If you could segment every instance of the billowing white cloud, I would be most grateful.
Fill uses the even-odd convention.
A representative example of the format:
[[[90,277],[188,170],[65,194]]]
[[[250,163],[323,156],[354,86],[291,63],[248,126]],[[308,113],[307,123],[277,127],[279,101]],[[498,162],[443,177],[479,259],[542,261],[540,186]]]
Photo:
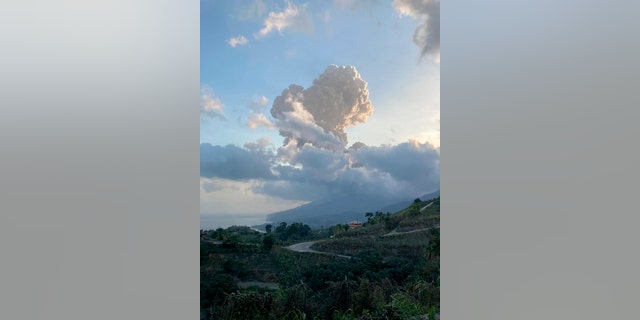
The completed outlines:
[[[271,111],[272,116],[279,121],[281,129],[281,135],[291,139],[296,139],[300,143],[309,142],[317,146],[329,142],[334,146],[336,137],[344,146],[348,141],[347,135],[344,131],[346,127],[364,123],[373,111],[373,106],[370,100],[366,82],[360,76],[355,67],[329,65],[317,79],[313,80],[313,85],[306,89],[298,85],[293,84],[283,91],[274,101]],[[315,133],[312,138],[309,133]],[[318,132],[320,127],[322,132]]]
[[[224,112],[224,106],[220,100],[214,95],[212,90],[210,86],[203,84],[201,87],[200,112],[201,117],[218,118],[225,119]]]
[[[287,6],[283,11],[277,12],[271,11],[264,21],[264,26],[258,33],[253,36],[256,38],[261,38],[266,36],[271,32],[276,31],[282,34],[285,29],[290,29],[303,32],[309,32],[313,31],[313,26],[311,17],[306,10],[307,5],[305,4],[298,6],[287,0]]]
[[[253,112],[249,114],[249,118],[247,124],[248,128],[255,129],[262,126],[271,129],[275,129],[275,125],[268,119],[267,119],[265,115],[261,113],[253,113]]]
[[[325,148],[335,150],[343,147],[344,143],[335,135],[324,130],[316,123],[312,114],[303,106],[303,87],[295,85],[290,85],[289,88],[284,90],[282,94],[275,99],[271,110],[271,114],[275,120],[281,136],[286,138],[284,143],[286,148],[301,148],[305,143],[309,143],[319,148]]]
[[[242,35],[239,35],[239,36],[228,39],[227,42],[230,46],[235,48],[236,46],[240,46],[245,45],[248,43],[248,39]]]
[[[402,16],[408,16],[422,21],[414,32],[413,39],[414,43],[421,49],[421,56],[431,55],[438,64],[440,61],[440,0],[394,0],[392,4],[396,11]]]

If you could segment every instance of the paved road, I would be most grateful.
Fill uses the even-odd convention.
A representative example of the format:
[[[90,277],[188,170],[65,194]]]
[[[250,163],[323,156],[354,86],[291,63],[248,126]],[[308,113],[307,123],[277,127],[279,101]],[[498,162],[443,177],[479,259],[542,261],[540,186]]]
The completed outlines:
[[[304,242],[295,244],[285,247],[285,249],[286,249],[297,252],[308,252],[322,254],[332,255],[341,257],[346,258],[351,258],[353,257],[349,256],[337,254],[326,252],[318,251],[310,248],[313,244],[317,242],[318,241],[312,241],[308,242]]]
[[[437,226],[425,228],[414,230],[402,232],[398,232],[397,229],[397,228],[386,234],[382,235],[383,237],[396,235],[407,234],[411,233],[418,232],[431,229],[439,229],[440,227],[438,224]]]
[[[421,212],[432,205],[434,202],[431,202],[425,206],[424,207],[420,209],[420,213]]]

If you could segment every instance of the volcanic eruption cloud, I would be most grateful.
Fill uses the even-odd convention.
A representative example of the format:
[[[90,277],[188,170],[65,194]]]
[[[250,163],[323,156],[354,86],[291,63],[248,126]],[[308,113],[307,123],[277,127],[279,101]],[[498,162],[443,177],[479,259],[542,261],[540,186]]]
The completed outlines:
[[[354,67],[329,65],[313,82],[309,89],[292,83],[274,100],[270,112],[274,120],[273,125],[284,139],[283,144],[274,150],[268,147],[269,143],[265,140],[258,143],[248,143],[243,147],[231,145],[227,146],[214,146],[201,143],[201,176],[210,179],[225,179],[245,182],[251,185],[251,192],[286,200],[314,200],[329,194],[349,194],[391,197],[405,197],[432,190],[439,186],[439,150],[427,143],[420,143],[414,140],[394,145],[368,146],[361,142],[355,142],[347,149],[348,139],[345,128],[366,122],[373,110],[366,83]]]
[[[348,141],[347,135],[344,131],[346,127],[365,122],[374,109],[370,100],[366,82],[360,76],[355,67],[330,65],[325,70],[313,83],[309,88],[305,89],[298,85],[292,84],[275,99],[270,113],[278,123],[280,134],[285,138],[285,144],[294,143],[300,148],[305,143],[309,143],[319,148],[335,150],[340,147],[344,148]]]

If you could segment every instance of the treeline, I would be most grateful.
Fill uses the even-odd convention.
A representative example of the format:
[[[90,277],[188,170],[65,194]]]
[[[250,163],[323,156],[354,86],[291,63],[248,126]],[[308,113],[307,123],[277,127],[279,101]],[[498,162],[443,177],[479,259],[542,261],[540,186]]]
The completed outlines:
[[[237,246],[234,255],[228,250],[215,261],[201,261],[201,319],[408,319],[436,312],[439,307],[439,230],[434,230],[424,235],[423,251],[417,256],[383,256],[375,250],[366,250],[351,259],[312,254],[300,254],[277,248],[259,253],[242,256]],[[236,282],[249,274],[251,270],[265,268],[269,263],[272,270],[264,271],[277,275],[274,280],[280,286],[276,291],[257,288],[240,289]],[[289,226],[273,230],[267,234],[259,234],[263,239],[274,237],[278,242]],[[298,229],[295,225],[290,230],[293,237]],[[239,257],[245,257],[241,262]]]
[[[311,229],[308,225],[298,222],[287,224],[265,225],[266,234],[247,227],[238,227],[201,231],[201,320],[225,319],[358,319],[362,320],[385,319],[434,319],[439,309],[440,275],[440,231],[433,226],[439,225],[439,198],[426,201],[416,200],[407,208],[395,214],[379,212],[363,213],[366,220],[363,227],[352,229],[344,223],[321,229]],[[326,239],[315,244],[312,248],[322,251],[349,255],[351,259],[321,254],[293,252],[282,248],[290,243]],[[416,230],[420,232],[397,234],[403,230]],[[420,210],[433,201],[427,209]]]

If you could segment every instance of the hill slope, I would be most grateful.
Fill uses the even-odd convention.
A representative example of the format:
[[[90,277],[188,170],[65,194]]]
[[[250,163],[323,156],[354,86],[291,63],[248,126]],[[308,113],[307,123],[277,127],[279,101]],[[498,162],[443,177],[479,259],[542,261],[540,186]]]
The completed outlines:
[[[387,197],[360,195],[337,195],[312,202],[295,208],[273,213],[267,215],[267,220],[273,223],[285,222],[289,223],[294,222],[301,222],[307,224],[313,228],[347,223],[354,220],[363,221],[365,212],[374,212],[378,211],[387,212],[396,212],[410,205],[415,198],[408,199]],[[439,196],[439,189],[418,198],[424,200],[432,199]]]
[[[368,216],[368,220],[361,228],[349,229],[342,225],[336,225],[320,230],[307,230],[306,235],[292,240],[289,236],[283,238],[296,223],[285,228],[277,227],[268,234],[256,232],[246,227],[231,227],[226,229],[201,231],[200,280],[201,320],[226,319],[350,319],[355,320],[394,319],[438,319],[440,294],[439,233],[440,198],[424,201],[413,201],[395,214],[378,212]],[[305,250],[293,250],[303,245]]]

